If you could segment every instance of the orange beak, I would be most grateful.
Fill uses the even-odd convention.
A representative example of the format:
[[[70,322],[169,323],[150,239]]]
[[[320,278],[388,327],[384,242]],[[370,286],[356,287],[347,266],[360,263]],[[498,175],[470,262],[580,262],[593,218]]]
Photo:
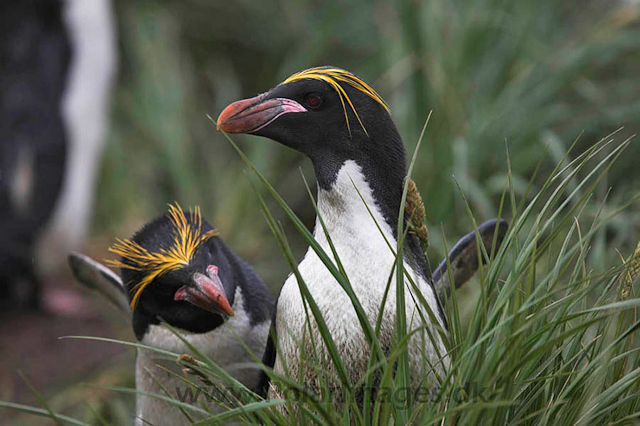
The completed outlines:
[[[265,99],[266,94],[262,94],[253,98],[237,101],[231,104],[224,109],[218,118],[217,123],[217,129],[229,133],[250,133],[255,132],[267,126],[284,114],[296,112],[307,112],[305,108],[295,101],[287,98],[277,98]]]
[[[215,273],[208,276],[198,273],[193,275],[192,284],[181,287],[174,295],[174,300],[178,301],[183,300],[213,313],[230,316],[235,315],[226,297],[225,291],[221,281]]]

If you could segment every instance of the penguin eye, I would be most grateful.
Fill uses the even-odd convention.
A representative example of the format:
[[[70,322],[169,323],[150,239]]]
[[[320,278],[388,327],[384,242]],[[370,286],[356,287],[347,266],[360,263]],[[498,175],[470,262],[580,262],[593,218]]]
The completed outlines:
[[[318,94],[314,93],[313,93],[306,96],[304,101],[307,106],[313,109],[316,109],[320,107],[322,103],[322,99]]]

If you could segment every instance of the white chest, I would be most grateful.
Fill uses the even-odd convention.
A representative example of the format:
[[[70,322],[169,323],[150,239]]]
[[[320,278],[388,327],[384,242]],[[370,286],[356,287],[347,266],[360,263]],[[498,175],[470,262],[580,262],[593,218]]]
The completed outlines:
[[[199,351],[206,355],[247,387],[255,388],[258,378],[258,370],[246,368],[246,364],[254,361],[240,343],[240,338],[260,360],[262,356],[270,326],[269,320],[252,327],[244,307],[244,299],[241,289],[237,288],[233,305],[235,315],[227,320],[225,324],[207,333],[198,334],[181,331],[181,336]],[[206,395],[189,390],[189,386],[180,379],[158,367],[158,364],[183,377],[182,369],[172,360],[165,360],[155,352],[138,348],[136,363],[136,389],[143,391],[166,395],[164,388],[175,398],[200,407],[203,402],[214,412],[219,410],[218,406],[207,399]],[[152,424],[169,424],[174,425],[191,424],[180,410],[156,398],[137,395],[137,424],[145,424],[140,418]],[[180,354],[191,354],[186,345],[168,329],[157,325],[152,325],[140,343]],[[203,385],[195,376],[184,376],[189,380],[200,385],[205,389],[210,391],[211,386]]]
[[[392,344],[395,324],[396,306],[395,248],[397,243],[389,227],[375,202],[370,188],[357,164],[348,160],[339,172],[335,186],[329,191],[319,190],[318,208],[340,260],[352,286],[373,326],[379,313],[383,309],[382,324],[379,337],[382,344],[387,347]],[[344,354],[343,360],[354,381],[359,380],[366,368],[369,357],[369,347],[350,299],[312,249],[310,248],[298,268],[321,312],[339,350]],[[285,283],[278,300],[277,328],[280,348],[287,361],[289,369],[297,372],[297,365],[302,345],[308,346],[308,332],[305,328],[307,315],[304,308],[296,277],[292,274]],[[422,378],[423,357],[427,357],[432,364],[440,366],[439,370],[446,368],[448,360],[438,363],[437,347],[440,354],[445,354],[445,349],[440,339],[433,343],[427,338],[426,342],[420,344],[419,339],[412,339],[409,350],[410,361],[415,368],[412,373]],[[411,296],[412,290],[409,282],[405,279],[405,298],[408,330],[432,324],[423,324],[417,311],[419,304],[418,299]],[[405,261],[404,268],[416,283],[433,312],[438,312],[435,296],[430,286]],[[331,249],[318,220],[314,233],[316,240],[331,257]],[[391,284],[384,308],[381,304],[392,273]],[[277,359],[276,366],[277,371],[283,367]],[[321,337],[316,332],[315,341],[321,341]],[[420,308],[427,319],[428,315],[424,309]]]

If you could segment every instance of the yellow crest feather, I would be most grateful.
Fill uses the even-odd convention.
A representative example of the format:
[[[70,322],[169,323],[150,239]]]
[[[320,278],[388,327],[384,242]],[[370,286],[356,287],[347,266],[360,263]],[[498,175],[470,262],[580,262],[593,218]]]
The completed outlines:
[[[313,79],[323,81],[330,85],[338,94],[344,111],[346,123],[349,130],[349,134],[351,134],[346,105],[347,102],[365,133],[369,136],[367,131],[358,114],[350,98],[340,83],[344,83],[364,93],[384,107],[388,111],[390,111],[386,103],[378,93],[365,82],[353,74],[343,69],[331,67],[314,67],[294,74],[286,79],[282,84],[285,84],[305,79]]]
[[[151,252],[136,242],[129,239],[123,240],[117,238],[115,244],[108,251],[121,256],[121,260],[106,260],[109,266],[144,272],[142,280],[134,285],[132,290],[133,294],[131,305],[133,311],[143,291],[155,279],[164,274],[178,269],[189,264],[200,244],[219,234],[213,229],[203,233],[200,207],[196,207],[191,214],[193,223],[189,223],[184,212],[177,202],[175,205],[169,205],[169,216],[174,229],[174,240],[172,246],[168,249],[162,249],[156,252]]]

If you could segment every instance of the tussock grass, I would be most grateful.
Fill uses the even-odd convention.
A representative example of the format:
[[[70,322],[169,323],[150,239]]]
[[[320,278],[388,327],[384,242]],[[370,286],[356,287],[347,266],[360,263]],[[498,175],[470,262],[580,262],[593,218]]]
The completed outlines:
[[[504,140],[509,141],[513,192],[522,200],[534,169],[540,167],[539,179],[534,180],[532,191],[537,191],[577,134],[581,133],[579,152],[623,124],[623,138],[640,131],[640,79],[636,78],[640,54],[640,7],[625,0],[508,1],[500,0],[351,1],[338,4],[299,0],[218,3],[199,0],[170,0],[152,3],[144,0],[115,0],[120,44],[120,77],[115,96],[109,142],[98,189],[94,233],[128,236],[175,199],[183,205],[200,205],[229,244],[259,271],[268,283],[280,284],[288,272],[259,208],[244,201],[254,196],[237,154],[209,124],[205,112],[215,117],[230,102],[263,92],[296,72],[314,65],[331,64],[353,71],[370,84],[387,102],[404,140],[415,144],[428,111],[434,110],[428,143],[420,150],[413,178],[424,198],[431,239],[430,261],[437,262],[444,256],[443,233],[451,238],[469,231],[465,202],[457,194],[451,176],[455,176],[477,218],[493,218],[506,177]],[[301,155],[249,137],[239,136],[234,140],[308,226],[313,225],[314,209],[299,186],[298,166],[310,177],[312,167]],[[640,177],[634,159],[640,157],[640,146],[633,144],[596,193],[601,201],[610,185],[614,187],[605,209],[623,204],[639,185]],[[640,221],[634,211],[625,211],[609,223],[595,242],[590,256],[599,258],[598,268],[615,261],[607,242],[622,248],[628,234],[640,232]],[[290,236],[296,230],[276,202],[261,189],[268,207]],[[299,238],[289,239],[295,256],[300,256],[308,246]],[[547,147],[549,160],[539,165],[540,152]]]
[[[452,364],[448,372],[429,388],[411,389],[408,375],[406,346],[409,338],[403,306],[397,310],[395,343],[386,356],[377,338],[380,316],[374,325],[367,319],[327,233],[331,255],[325,252],[299,218],[239,148],[229,139],[257,179],[256,186],[264,185],[303,239],[311,246],[349,296],[372,350],[365,383],[351,383],[341,358],[319,310],[297,269],[297,262],[282,226],[277,222],[260,191],[256,191],[264,215],[297,279],[307,307],[307,327],[316,326],[327,353],[319,353],[317,343],[302,351],[300,363],[316,369],[321,395],[311,394],[302,378],[266,370],[274,383],[287,391],[285,400],[265,401],[244,387],[193,347],[194,359],[182,357],[179,362],[190,369],[183,379],[186,386],[215,401],[213,405],[182,402],[170,389],[157,397],[178,407],[197,424],[217,424],[233,419],[241,423],[292,424],[304,423],[373,425],[400,424],[505,424],[522,425],[557,424],[636,424],[640,417],[640,363],[638,339],[640,298],[636,296],[640,250],[622,255],[620,263],[601,271],[591,267],[589,253],[598,231],[623,210],[638,203],[640,192],[612,212],[595,203],[594,191],[631,142],[630,138],[618,143],[612,134],[575,156],[569,149],[530,200],[515,193],[509,162],[498,212],[510,220],[510,228],[500,248],[496,252],[479,251],[489,262],[480,268],[475,284],[481,290],[468,323],[462,323],[456,291],[445,302],[449,331],[440,330]],[[390,248],[400,260],[389,277],[387,292],[396,291],[399,306],[403,301],[405,279],[412,280],[401,267],[405,223],[398,222],[399,244]],[[88,424],[54,412],[45,404],[42,409],[0,401],[0,406],[54,419],[59,423]],[[327,395],[342,391],[345,403],[337,407],[328,403]],[[367,390],[364,406],[355,402],[354,393],[363,384]],[[332,387],[327,367],[330,362],[342,388]],[[111,392],[137,393],[133,388],[108,387]],[[181,355],[154,349],[160,355],[176,360]],[[585,221],[584,212],[591,207],[599,213]],[[216,389],[234,389],[233,393],[211,392],[213,383]],[[467,208],[469,220],[476,227],[471,208]],[[210,409],[217,404],[224,411],[214,414]],[[262,354],[255,354],[258,363]]]

